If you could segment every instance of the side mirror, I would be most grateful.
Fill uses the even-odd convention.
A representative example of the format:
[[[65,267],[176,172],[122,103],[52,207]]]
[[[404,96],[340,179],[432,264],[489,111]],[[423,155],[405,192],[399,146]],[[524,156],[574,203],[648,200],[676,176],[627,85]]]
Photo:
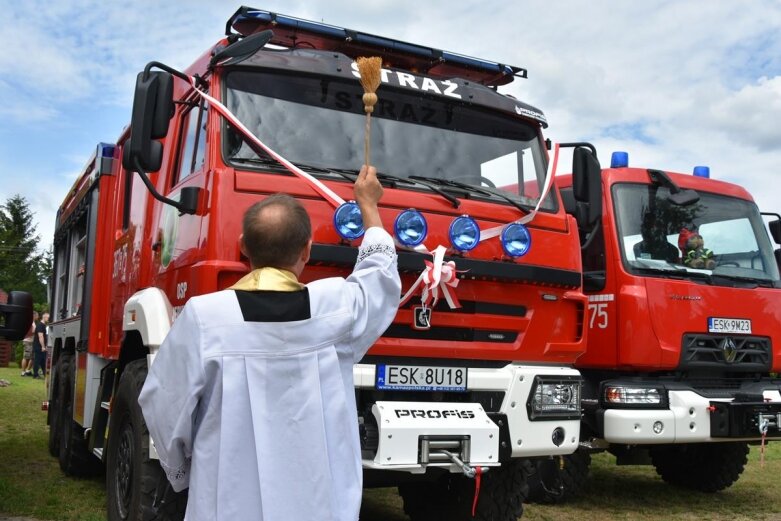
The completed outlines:
[[[576,204],[576,218],[581,229],[587,229],[593,227],[602,216],[602,197],[601,166],[595,155],[587,147],[576,147],[573,153],[573,193]]]
[[[32,297],[30,293],[19,291],[11,291],[6,304],[0,304],[0,312],[3,317],[3,324],[0,324],[0,336],[13,341],[22,340],[30,328],[32,321],[33,314]]]
[[[222,60],[229,59],[221,65],[234,65],[243,61],[250,57],[272,40],[273,36],[273,31],[269,30],[264,31],[250,35],[214,53],[210,61],[210,67],[212,67]]]
[[[693,190],[685,189],[687,190],[680,190],[679,192],[670,194],[669,199],[674,205],[681,206],[688,206],[698,202],[700,198],[699,194]]]
[[[772,236],[774,240],[777,244],[781,244],[781,219],[777,219],[768,223],[768,227]]]
[[[197,209],[200,196],[201,188],[193,186],[182,187],[180,192],[179,203],[179,211],[186,214],[195,214]]]
[[[781,270],[781,249],[776,249],[774,252],[774,254],[777,264],[778,269]]]
[[[133,105],[129,143],[123,154],[123,165],[126,170],[132,171],[137,170],[139,166],[146,172],[153,172],[159,170],[162,162],[162,145],[157,140],[167,136],[170,120],[174,114],[173,91],[173,77],[170,73],[162,71],[146,71],[138,74]]]

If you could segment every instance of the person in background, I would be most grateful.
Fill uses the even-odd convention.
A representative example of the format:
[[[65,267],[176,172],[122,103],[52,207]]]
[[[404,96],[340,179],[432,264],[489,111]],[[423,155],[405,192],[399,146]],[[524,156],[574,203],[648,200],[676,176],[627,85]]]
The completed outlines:
[[[20,362],[21,376],[28,376],[32,375],[33,360],[33,342],[36,327],[39,316],[35,310],[33,313],[33,321],[27,334],[23,340],[23,356],[21,362]]]
[[[49,313],[43,313],[40,321],[34,321],[35,331],[33,342],[33,373],[32,377],[36,379],[40,378],[39,373],[39,368],[42,372],[42,376],[46,376],[47,337],[47,332],[46,328],[49,318]]]

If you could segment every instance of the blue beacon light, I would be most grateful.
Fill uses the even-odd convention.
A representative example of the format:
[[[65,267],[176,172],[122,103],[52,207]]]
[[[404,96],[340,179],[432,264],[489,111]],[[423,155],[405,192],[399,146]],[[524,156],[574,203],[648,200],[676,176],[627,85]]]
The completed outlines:
[[[519,223],[512,223],[503,229],[500,239],[503,249],[508,256],[515,257],[520,257],[528,253],[531,245],[531,236],[527,227]]]
[[[695,166],[693,170],[693,175],[699,177],[706,178],[710,178],[710,170],[708,166]]]
[[[628,153],[623,151],[616,151],[612,153],[611,160],[611,168],[623,168],[628,167],[629,163],[628,157]]]
[[[350,240],[354,240],[363,236],[365,230],[361,213],[357,203],[353,201],[349,201],[342,204],[335,210],[333,220],[336,231],[343,239]]]
[[[463,252],[471,251],[480,243],[480,229],[475,219],[466,215],[462,215],[453,220],[449,228],[448,234],[452,245],[457,250]]]
[[[427,234],[427,223],[424,216],[418,210],[412,209],[408,209],[399,214],[395,220],[394,225],[394,229],[397,240],[403,245],[409,247],[417,246],[423,242]]]

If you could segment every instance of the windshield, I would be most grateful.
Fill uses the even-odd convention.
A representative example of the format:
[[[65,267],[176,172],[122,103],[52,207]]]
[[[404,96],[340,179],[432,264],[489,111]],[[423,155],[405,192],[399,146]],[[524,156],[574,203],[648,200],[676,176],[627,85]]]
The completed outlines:
[[[699,201],[689,206],[676,206],[669,199],[670,192],[667,188],[651,185],[622,183],[613,185],[612,193],[624,265],[629,271],[640,274],[698,278],[717,284],[722,280],[751,282],[766,285],[777,285],[779,274],[768,235],[756,205],[746,200],[701,192]]]
[[[379,100],[372,115],[371,160],[379,172],[399,177],[420,176],[452,180],[476,186],[503,188],[523,205],[536,206],[544,180],[546,165],[537,127],[509,115],[468,104],[459,99],[431,95],[420,90],[392,88],[383,85],[378,92]],[[302,76],[259,70],[234,70],[226,75],[226,105],[263,142],[298,166],[337,170],[357,170],[363,162],[365,116],[361,99],[363,92],[359,82],[330,77]],[[227,162],[242,163],[244,169],[249,161],[262,160],[229,126],[224,147]],[[540,208],[555,210],[554,198],[549,195]]]

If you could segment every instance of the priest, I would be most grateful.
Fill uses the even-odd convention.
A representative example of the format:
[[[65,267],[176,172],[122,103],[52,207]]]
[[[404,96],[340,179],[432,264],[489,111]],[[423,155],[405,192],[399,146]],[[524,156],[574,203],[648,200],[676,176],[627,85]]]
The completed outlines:
[[[161,463],[175,491],[189,488],[186,520],[357,521],[362,493],[362,472],[352,368],[392,322],[399,302],[400,284],[393,238],[383,229],[377,206],[383,191],[373,167],[362,167],[353,190],[367,229],[353,271],[347,278],[327,278],[304,285],[297,281],[309,258],[312,245],[310,220],[304,208],[291,196],[275,194],[250,207],[243,218],[242,250],[249,259],[253,270],[230,289],[189,299],[153,361],[139,401]]]

